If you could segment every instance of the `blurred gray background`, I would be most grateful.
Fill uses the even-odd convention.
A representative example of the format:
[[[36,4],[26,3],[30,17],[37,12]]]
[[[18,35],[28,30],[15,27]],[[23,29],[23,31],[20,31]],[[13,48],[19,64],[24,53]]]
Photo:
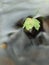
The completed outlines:
[[[25,16],[31,15],[35,17],[42,16],[44,16],[49,15],[49,0],[0,0],[0,44],[2,44],[5,40],[6,42],[10,39],[7,37],[8,34],[12,32],[15,32],[20,31],[15,29],[14,30],[13,26],[17,20],[21,19],[23,17],[27,17]],[[25,52],[25,54],[23,55],[26,55],[26,59],[25,56],[23,58],[23,56],[18,58],[19,62],[18,64],[16,63],[15,62],[12,58],[10,58],[9,54],[8,56],[9,51],[7,54],[7,49],[4,49],[0,48],[0,65],[49,65],[49,46],[45,46],[41,47],[36,47],[38,48],[35,47],[30,49],[29,51]]]

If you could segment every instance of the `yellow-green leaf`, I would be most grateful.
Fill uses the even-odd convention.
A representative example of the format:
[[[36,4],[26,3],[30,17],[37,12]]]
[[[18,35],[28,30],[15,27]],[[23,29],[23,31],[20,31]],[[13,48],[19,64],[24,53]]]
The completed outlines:
[[[36,30],[39,30],[40,26],[40,23],[37,19],[33,18],[27,18],[24,23],[23,28],[27,28],[25,29],[29,31],[30,30],[31,30],[34,26]]]

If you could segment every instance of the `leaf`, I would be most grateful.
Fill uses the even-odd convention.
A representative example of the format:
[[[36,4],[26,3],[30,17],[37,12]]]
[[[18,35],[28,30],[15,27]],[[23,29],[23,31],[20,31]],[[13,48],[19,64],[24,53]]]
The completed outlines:
[[[40,23],[37,19],[33,18],[27,18],[24,23],[23,28],[27,28],[25,29],[29,31],[30,30],[31,30],[34,26],[36,30],[39,30],[40,26]]]

